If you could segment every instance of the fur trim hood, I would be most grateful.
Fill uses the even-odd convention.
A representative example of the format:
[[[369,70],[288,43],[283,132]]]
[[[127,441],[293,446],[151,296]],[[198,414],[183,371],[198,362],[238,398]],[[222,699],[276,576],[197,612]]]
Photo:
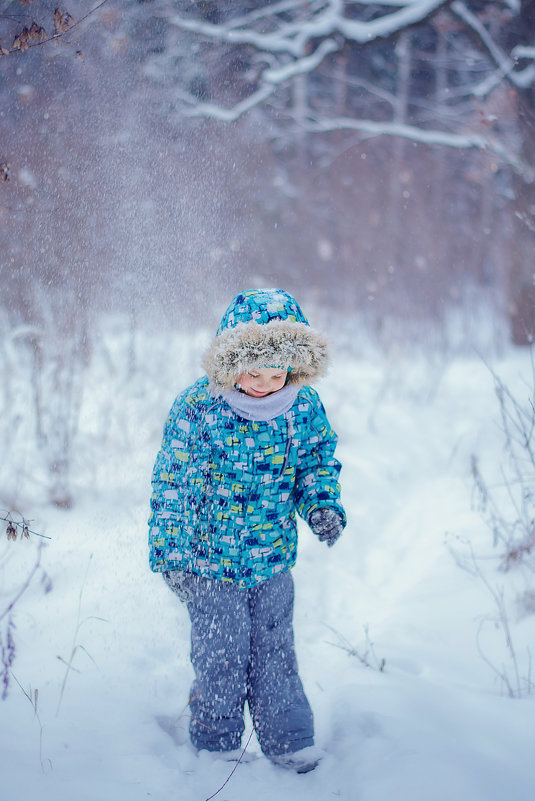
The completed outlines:
[[[245,371],[265,366],[272,367],[291,368],[289,383],[309,384],[324,374],[328,365],[328,348],[326,338],[312,329],[297,302],[289,293],[279,289],[256,289],[243,292],[236,296],[224,314],[215,339],[203,360],[203,365],[209,378],[212,390],[217,394],[232,389],[238,377]]]

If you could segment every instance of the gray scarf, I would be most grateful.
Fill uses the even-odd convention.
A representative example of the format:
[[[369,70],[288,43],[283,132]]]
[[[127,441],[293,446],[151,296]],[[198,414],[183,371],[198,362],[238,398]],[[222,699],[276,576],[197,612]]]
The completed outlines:
[[[288,384],[281,389],[271,394],[261,398],[255,398],[233,389],[223,393],[223,397],[236,414],[245,419],[252,421],[267,421],[286,413],[292,406],[300,389],[298,384]]]

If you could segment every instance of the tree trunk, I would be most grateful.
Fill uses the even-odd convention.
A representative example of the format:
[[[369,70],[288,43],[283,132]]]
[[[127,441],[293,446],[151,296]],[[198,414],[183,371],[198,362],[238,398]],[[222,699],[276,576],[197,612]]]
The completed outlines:
[[[515,345],[531,345],[535,340],[535,185],[524,182],[516,180],[514,226],[509,287],[509,309],[512,339]],[[535,136],[531,133],[532,148],[535,148]]]
[[[535,340],[535,183],[525,181],[520,177],[515,177],[513,235],[509,289],[509,309],[512,341],[517,345],[531,345]],[[522,144],[522,155],[525,161],[533,165],[535,158],[535,85],[518,91],[517,117]],[[518,20],[518,29],[512,32],[519,43],[530,44],[530,38],[535,28],[535,0],[523,0]]]

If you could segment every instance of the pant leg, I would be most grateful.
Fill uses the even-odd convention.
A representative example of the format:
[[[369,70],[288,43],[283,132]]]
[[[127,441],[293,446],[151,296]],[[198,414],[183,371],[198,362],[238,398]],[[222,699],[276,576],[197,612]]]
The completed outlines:
[[[292,621],[293,613],[294,589],[291,573],[287,571],[257,586],[250,591],[251,629],[251,644],[247,696],[256,733],[263,751],[267,755],[290,753],[314,744],[313,715],[298,674],[298,668],[295,653]]]
[[[187,606],[191,621],[191,659],[195,674],[190,699],[191,720],[190,725],[190,739],[196,748],[212,751],[232,750],[240,746],[244,725],[243,715],[246,693],[250,638],[250,616],[247,592],[238,588],[233,584],[196,576],[189,576],[187,589],[189,596]]]

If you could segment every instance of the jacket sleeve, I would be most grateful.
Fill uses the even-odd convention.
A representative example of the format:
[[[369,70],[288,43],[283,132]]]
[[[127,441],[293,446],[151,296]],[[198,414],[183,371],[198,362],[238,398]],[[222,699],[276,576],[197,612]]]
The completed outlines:
[[[331,508],[339,514],[345,527],[347,521],[345,512],[340,499],[340,485],[338,480],[341,464],[334,456],[338,437],[331,427],[320,399],[315,390],[309,389],[311,404],[306,436],[299,445],[295,492],[297,511],[307,522],[312,511],[322,507]]]
[[[151,569],[156,572],[175,569],[189,569],[184,557],[189,551],[189,547],[204,494],[208,458],[205,445],[205,436],[202,426],[202,417],[183,392],[176,400],[165,423],[161,447],[157,455],[152,475],[151,513],[149,519],[149,559]]]

